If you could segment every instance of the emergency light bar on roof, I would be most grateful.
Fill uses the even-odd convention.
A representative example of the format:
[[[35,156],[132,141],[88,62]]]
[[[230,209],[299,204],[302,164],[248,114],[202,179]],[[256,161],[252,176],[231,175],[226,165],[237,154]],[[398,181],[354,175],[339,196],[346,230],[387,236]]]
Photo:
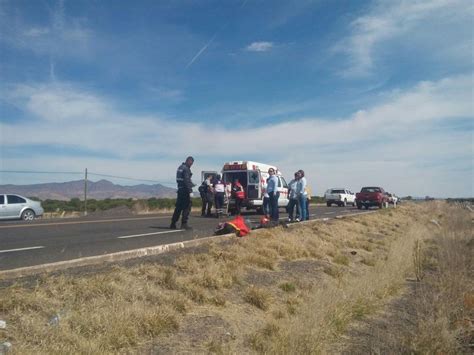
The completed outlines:
[[[229,170],[247,170],[247,164],[245,163],[241,164],[237,163],[232,163],[234,164],[225,164],[223,169],[224,171]]]
[[[269,168],[273,168],[277,174],[280,174],[279,169],[274,166],[266,164],[259,163],[252,161],[234,161],[232,162],[227,162],[224,164],[223,171],[250,170],[259,170],[263,172],[267,172]]]

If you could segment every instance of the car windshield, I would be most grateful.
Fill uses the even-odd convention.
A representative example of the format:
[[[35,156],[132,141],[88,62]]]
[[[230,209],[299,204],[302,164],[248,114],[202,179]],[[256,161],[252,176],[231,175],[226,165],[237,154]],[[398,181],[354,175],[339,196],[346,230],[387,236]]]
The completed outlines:
[[[367,193],[381,192],[380,188],[376,187],[366,187],[362,188],[361,192],[369,192]]]
[[[345,190],[339,189],[333,189],[331,192],[331,193],[336,194],[336,193],[340,193],[344,194],[345,192]]]

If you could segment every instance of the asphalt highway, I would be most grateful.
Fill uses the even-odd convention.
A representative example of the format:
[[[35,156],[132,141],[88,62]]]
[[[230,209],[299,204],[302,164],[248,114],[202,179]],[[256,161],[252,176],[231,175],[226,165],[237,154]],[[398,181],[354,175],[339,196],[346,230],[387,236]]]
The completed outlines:
[[[233,218],[204,218],[196,213],[192,213],[188,223],[194,228],[190,231],[169,229],[171,214],[163,214],[106,218],[83,217],[71,219],[37,220],[31,222],[15,221],[0,221],[0,270],[8,270],[23,267],[68,260],[89,256],[99,255],[190,240],[210,236],[219,222],[229,220]],[[340,207],[310,206],[310,219],[333,218],[340,215],[362,212],[353,207]],[[244,217],[257,224],[261,216],[253,213],[244,213]],[[282,220],[287,218],[286,213],[279,213]]]

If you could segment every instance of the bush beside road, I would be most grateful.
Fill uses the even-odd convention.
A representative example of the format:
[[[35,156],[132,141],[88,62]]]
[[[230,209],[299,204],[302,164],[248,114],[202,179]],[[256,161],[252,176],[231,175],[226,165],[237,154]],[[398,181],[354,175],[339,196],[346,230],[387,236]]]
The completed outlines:
[[[154,213],[163,211],[167,212],[175,208],[176,199],[168,198],[132,199],[128,199],[111,199],[97,200],[93,199],[87,200],[87,212],[90,213],[119,209],[123,211],[127,208],[131,214]],[[76,197],[68,201],[47,199],[41,202],[45,212],[44,218],[66,217],[77,217],[84,213],[84,202]],[[325,203],[324,197],[313,196],[310,201],[311,205]],[[195,197],[192,201],[193,208],[201,208],[202,204],[201,198]],[[41,201],[33,197],[34,200]]]

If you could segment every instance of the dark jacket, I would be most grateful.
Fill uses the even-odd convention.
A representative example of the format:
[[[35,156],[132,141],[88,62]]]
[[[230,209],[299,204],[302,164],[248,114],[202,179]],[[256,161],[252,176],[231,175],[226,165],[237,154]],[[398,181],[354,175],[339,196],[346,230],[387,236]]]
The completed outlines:
[[[184,162],[177,168],[176,178],[178,189],[187,189],[190,194],[194,185],[191,180],[191,178],[192,174],[190,169]]]

